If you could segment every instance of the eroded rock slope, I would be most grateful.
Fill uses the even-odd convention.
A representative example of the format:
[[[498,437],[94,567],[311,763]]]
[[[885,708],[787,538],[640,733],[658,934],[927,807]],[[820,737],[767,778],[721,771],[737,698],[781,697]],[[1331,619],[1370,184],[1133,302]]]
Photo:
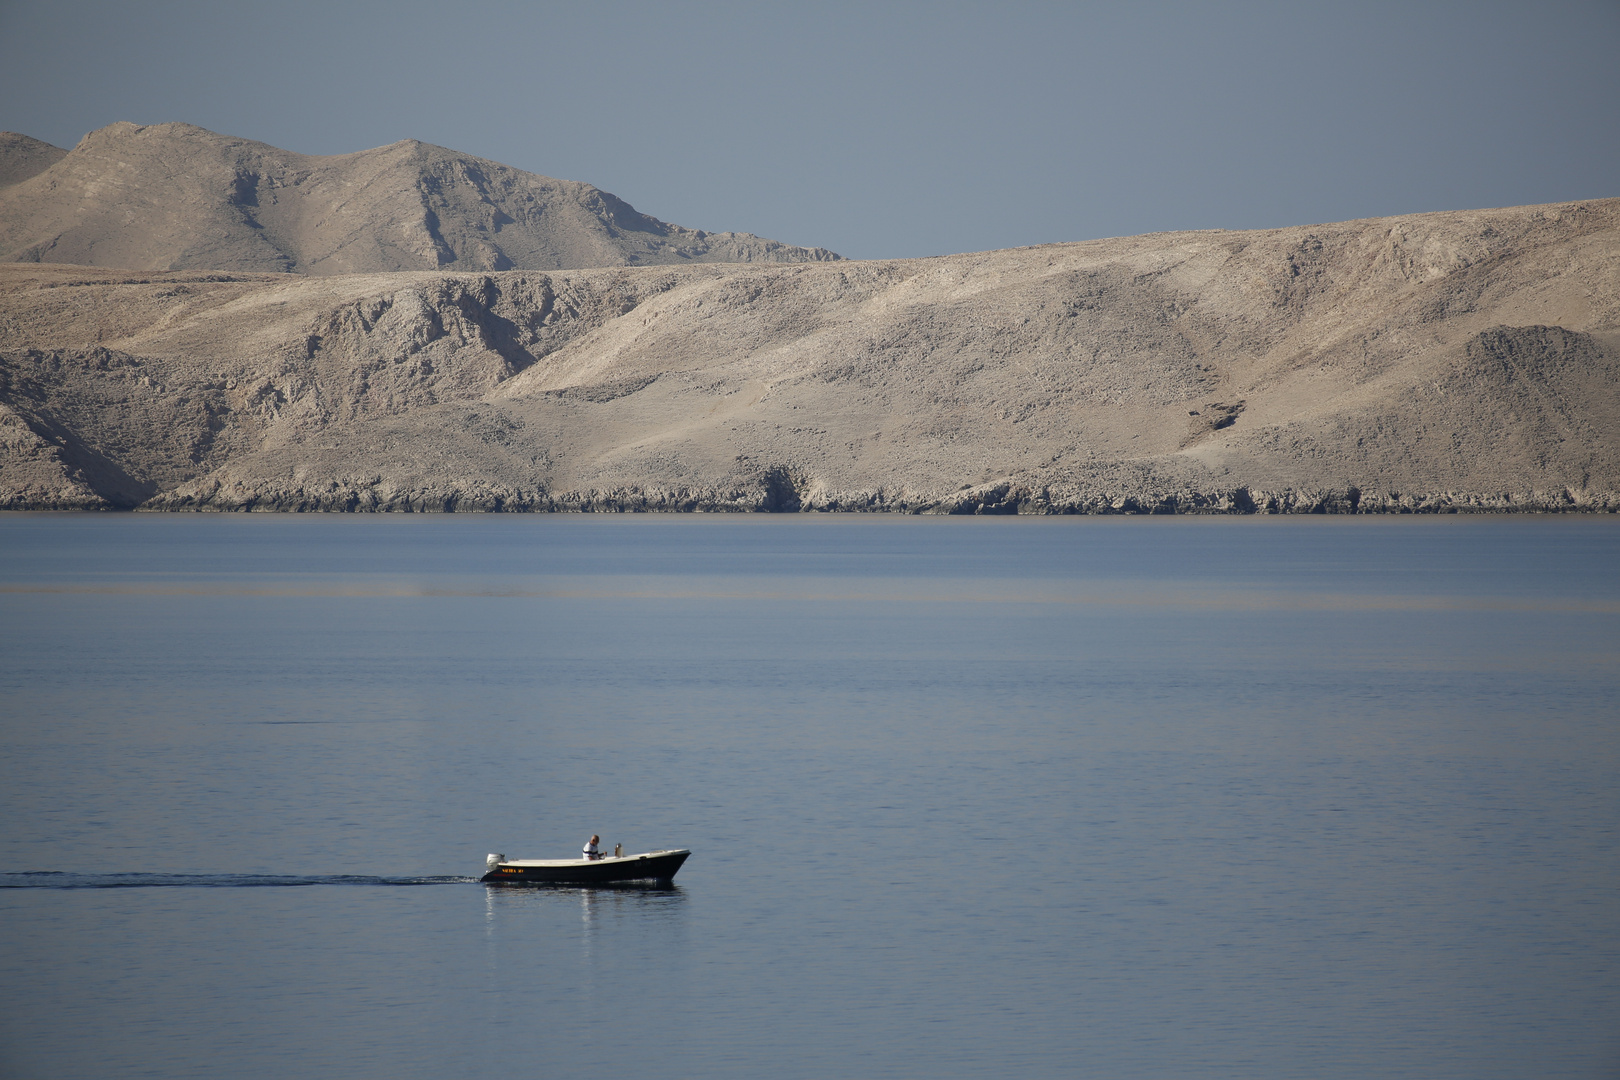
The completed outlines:
[[[1596,202],[1415,216],[1269,231],[1176,233],[919,260],[334,276],[120,271],[15,265],[0,272],[0,506],[290,510],[891,510],[945,512],[1202,512],[1620,508],[1620,199]]]

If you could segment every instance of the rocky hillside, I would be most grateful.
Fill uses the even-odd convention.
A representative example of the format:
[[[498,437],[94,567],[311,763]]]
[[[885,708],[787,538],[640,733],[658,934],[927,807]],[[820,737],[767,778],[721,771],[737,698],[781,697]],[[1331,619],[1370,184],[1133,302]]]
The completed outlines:
[[[306,156],[176,123],[147,126],[117,123],[89,134],[69,153],[17,134],[0,137],[0,261],[62,263],[154,270],[210,270],[328,275],[409,270],[497,271],[719,262],[796,262],[837,260],[831,251],[788,246],[745,233],[707,233],[664,223],[587,184],[544,177],[413,140],[353,154],[326,157]]]
[[[143,273],[35,265],[0,267],[0,504],[11,508],[141,506],[160,509],[355,510],[699,509],[978,512],[1180,512],[1620,509],[1620,199],[1539,207],[1423,215],[1270,231],[1178,233],[905,261],[326,276],[187,272]]]
[[[11,132],[0,132],[0,188],[7,187],[28,179],[48,169],[66,155],[67,151],[31,137]]]

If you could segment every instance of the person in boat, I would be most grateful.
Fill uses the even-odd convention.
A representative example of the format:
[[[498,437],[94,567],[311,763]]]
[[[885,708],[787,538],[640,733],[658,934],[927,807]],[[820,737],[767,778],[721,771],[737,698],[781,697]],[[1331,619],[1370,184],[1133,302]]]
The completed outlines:
[[[599,835],[593,834],[583,847],[583,858],[588,861],[594,861],[601,858],[600,852],[598,847],[599,841]]]

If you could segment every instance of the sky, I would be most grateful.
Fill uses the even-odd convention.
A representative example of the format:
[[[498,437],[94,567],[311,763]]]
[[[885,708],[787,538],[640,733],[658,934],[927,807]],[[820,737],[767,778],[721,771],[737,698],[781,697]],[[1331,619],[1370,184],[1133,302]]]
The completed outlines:
[[[714,231],[739,230],[861,258],[910,257],[1190,228],[1259,228],[1408,213],[1620,196],[1620,0],[1295,3],[935,3],[505,2],[416,2],[0,0],[0,125],[65,147],[112,121],[183,121],[307,154],[348,153],[412,137],[550,176],[590,182],[669,222]]]

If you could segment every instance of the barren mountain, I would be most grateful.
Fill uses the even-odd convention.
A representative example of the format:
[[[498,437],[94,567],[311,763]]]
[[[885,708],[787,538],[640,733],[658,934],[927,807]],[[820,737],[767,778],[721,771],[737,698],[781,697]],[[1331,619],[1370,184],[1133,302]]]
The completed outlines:
[[[0,132],[0,187],[6,187],[30,178],[46,170],[66,155],[67,151],[31,137],[11,132]]]
[[[1176,512],[1620,509],[1620,199],[1536,207],[1434,214],[1265,231],[1175,233],[918,260],[319,277],[4,266],[0,276],[0,506],[240,509],[881,509],[942,512]]]
[[[588,184],[545,177],[412,140],[345,156],[306,156],[176,123],[147,126],[119,122],[89,134],[70,153],[15,134],[0,149],[0,261],[65,263],[156,270],[292,271],[310,276],[407,270],[528,270],[705,262],[793,262],[837,260],[826,249],[793,247],[744,233],[707,233],[661,222]]]

